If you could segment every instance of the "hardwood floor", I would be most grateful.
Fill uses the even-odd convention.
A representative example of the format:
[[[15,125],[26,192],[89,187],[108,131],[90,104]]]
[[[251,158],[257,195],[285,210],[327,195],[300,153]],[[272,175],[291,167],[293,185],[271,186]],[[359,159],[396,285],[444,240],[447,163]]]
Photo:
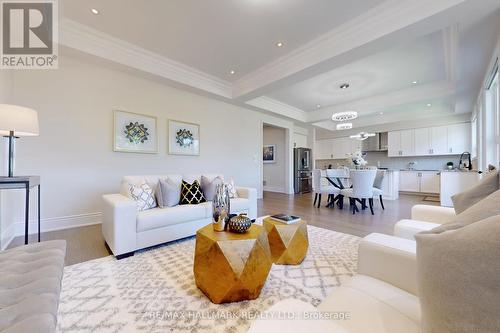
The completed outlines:
[[[422,196],[401,195],[398,201],[384,201],[385,208],[383,212],[377,199],[375,203],[375,216],[371,215],[369,209],[353,215],[346,204],[343,211],[337,208],[326,208],[326,199],[324,198],[320,209],[312,206],[313,197],[311,194],[297,195],[288,195],[269,192],[264,192],[264,200],[258,200],[258,216],[285,213],[301,216],[311,225],[363,237],[370,233],[375,232],[391,234],[394,224],[401,219],[410,217],[410,210],[413,205],[421,203],[431,205],[437,205],[437,203],[424,201]],[[67,249],[66,266],[110,255],[105,245],[102,237],[100,224],[91,226],[48,232],[41,235],[42,240],[65,239],[67,243]],[[9,249],[23,244],[23,237],[17,237],[10,244]],[[30,236],[30,242],[36,242],[36,235]]]

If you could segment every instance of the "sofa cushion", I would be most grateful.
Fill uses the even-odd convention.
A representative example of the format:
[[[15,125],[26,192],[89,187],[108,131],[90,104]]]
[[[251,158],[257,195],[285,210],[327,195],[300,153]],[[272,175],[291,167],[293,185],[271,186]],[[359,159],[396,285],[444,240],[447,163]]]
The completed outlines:
[[[494,171],[482,179],[478,184],[467,190],[456,195],[452,196],[453,203],[456,214],[459,214],[499,189],[499,171]]]
[[[496,191],[467,209],[463,212],[457,215],[448,223],[442,225],[436,228],[431,230],[430,233],[440,233],[448,230],[452,230],[460,228],[465,226],[482,220],[491,216],[498,215],[500,214],[500,190]]]
[[[181,185],[182,179],[182,175],[176,174],[167,174],[165,175],[146,175],[128,176],[124,176],[122,180],[120,190],[120,194],[121,194],[130,198],[130,194],[128,186],[130,184],[138,185],[145,182],[155,191],[160,178],[161,179],[170,179],[177,184]]]
[[[437,227],[441,226],[441,224],[409,219],[403,219],[396,223],[394,227],[394,236],[411,240],[415,240],[414,235],[420,232],[431,230]]]
[[[357,275],[337,289],[322,302],[317,310],[328,312],[350,312],[350,320],[340,321],[335,322],[351,333],[399,333],[403,332],[408,333],[419,333],[420,317],[419,301],[416,296],[409,293],[384,282],[364,275]]]
[[[421,234],[416,235],[417,245],[417,264],[419,293],[422,309],[422,332],[451,332],[455,333],[478,332],[498,332],[500,325],[500,262],[497,257],[500,252],[499,236],[500,232],[500,214],[452,231]]]
[[[168,178],[166,179],[160,179],[158,185],[156,189],[156,196],[158,204],[160,208],[172,207],[178,205],[180,201],[181,185],[175,182],[172,179]]]
[[[191,184],[183,180],[181,187],[181,192],[180,205],[190,204],[199,204],[207,201],[202,192],[199,181],[196,180]]]
[[[217,186],[222,184],[224,183],[221,177],[216,177],[212,179],[211,179],[202,175],[200,183],[203,194],[206,199],[210,201],[214,198]]]
[[[157,208],[140,212],[138,212],[137,219],[137,232],[140,232],[177,224],[203,219],[207,217],[206,213],[207,211],[206,207],[203,203],[199,205],[181,205],[165,208]]]

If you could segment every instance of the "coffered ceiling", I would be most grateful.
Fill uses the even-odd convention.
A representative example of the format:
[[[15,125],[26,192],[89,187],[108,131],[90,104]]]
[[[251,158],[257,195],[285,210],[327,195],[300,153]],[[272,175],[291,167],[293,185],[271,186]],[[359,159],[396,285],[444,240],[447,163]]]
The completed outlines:
[[[333,112],[355,110],[361,115],[353,125],[358,128],[414,119],[448,116],[471,112],[492,52],[500,33],[500,0],[354,0],[349,2],[337,0],[109,0],[62,0],[61,4],[60,41],[64,49],[86,53],[152,75],[187,88],[241,105],[248,105],[305,124],[316,126],[323,131],[336,130],[330,118]],[[342,83],[349,83],[349,89],[339,89]]]

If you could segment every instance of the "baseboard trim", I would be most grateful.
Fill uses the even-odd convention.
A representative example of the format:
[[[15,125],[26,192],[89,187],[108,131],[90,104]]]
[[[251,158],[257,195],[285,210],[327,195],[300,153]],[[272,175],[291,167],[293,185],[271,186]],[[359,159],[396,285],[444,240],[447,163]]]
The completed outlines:
[[[91,213],[59,217],[45,218],[41,219],[41,232],[47,232],[67,229],[93,225],[102,223],[102,213],[98,212],[99,213]],[[1,247],[3,251],[12,241],[15,237],[24,236],[24,231],[25,225],[24,221],[19,221],[14,223],[13,223],[2,233],[1,238],[3,242]],[[37,234],[38,228],[37,220],[32,219],[29,223],[29,235]]]
[[[275,187],[265,186],[263,187],[263,191],[268,192],[285,193],[287,192],[282,188],[280,187]]]

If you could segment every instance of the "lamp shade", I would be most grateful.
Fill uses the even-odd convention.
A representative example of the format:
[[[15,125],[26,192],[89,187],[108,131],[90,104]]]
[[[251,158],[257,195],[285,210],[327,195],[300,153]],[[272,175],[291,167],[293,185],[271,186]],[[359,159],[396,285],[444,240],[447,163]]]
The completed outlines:
[[[9,135],[12,130],[15,136],[38,136],[39,132],[38,115],[36,111],[28,108],[14,105],[4,104],[0,104],[0,135]]]

